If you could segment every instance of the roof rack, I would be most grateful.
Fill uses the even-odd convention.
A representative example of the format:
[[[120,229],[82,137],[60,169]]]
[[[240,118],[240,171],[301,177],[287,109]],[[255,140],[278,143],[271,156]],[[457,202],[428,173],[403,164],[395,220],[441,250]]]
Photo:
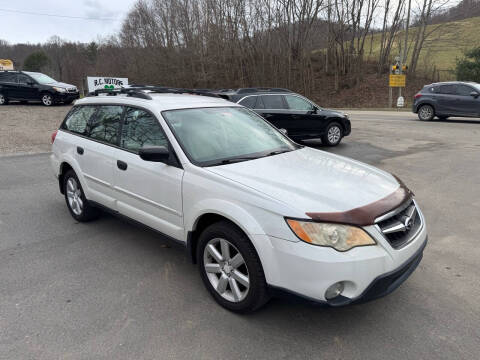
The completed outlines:
[[[254,88],[239,88],[237,91],[238,94],[250,93],[259,92],[292,92],[291,90],[283,88],[278,88],[260,87],[256,87]]]
[[[101,94],[105,94],[108,96],[115,96],[120,94],[124,94],[127,96],[140,98],[148,100],[152,100],[152,98],[149,94],[155,93],[172,94],[186,94],[206,96],[219,98],[219,96],[213,93],[209,92],[204,89],[197,90],[197,89],[174,88],[143,85],[134,85],[127,88],[123,88],[110,90],[106,89],[99,89],[89,93],[88,96],[97,96]]]

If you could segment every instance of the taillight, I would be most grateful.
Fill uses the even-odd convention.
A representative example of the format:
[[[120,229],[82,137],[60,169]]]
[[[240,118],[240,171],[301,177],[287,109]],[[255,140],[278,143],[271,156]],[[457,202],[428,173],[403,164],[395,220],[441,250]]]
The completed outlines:
[[[420,93],[416,93],[418,94],[414,95],[414,99],[417,99],[421,97],[423,95]]]
[[[58,130],[56,130],[52,133],[51,138],[51,144],[53,144],[55,140],[56,136],[58,132]]]

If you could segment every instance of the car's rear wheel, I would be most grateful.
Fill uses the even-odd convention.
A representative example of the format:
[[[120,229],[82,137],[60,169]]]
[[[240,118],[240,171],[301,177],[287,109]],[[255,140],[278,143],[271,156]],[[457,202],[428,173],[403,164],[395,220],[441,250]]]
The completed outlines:
[[[6,105],[8,104],[8,100],[4,95],[0,93],[0,106],[2,105]]]
[[[434,118],[435,114],[434,109],[431,105],[422,105],[418,110],[418,118],[423,121],[430,121]]]
[[[79,180],[76,174],[73,170],[69,170],[64,176],[63,187],[67,206],[71,214],[74,219],[80,222],[85,222],[93,220],[99,217],[99,210],[90,204],[86,198],[82,188]]]
[[[323,135],[321,139],[323,144],[329,146],[334,146],[338,145],[341,141],[343,135],[343,131],[341,126],[337,123],[330,123],[327,128],[325,135]]]
[[[211,294],[218,303],[229,310],[242,313],[248,313],[256,310],[266,303],[269,299],[264,273],[256,251],[245,234],[233,224],[222,221],[209,226],[200,234],[197,250],[197,258],[202,279],[205,285]]]
[[[44,93],[41,98],[42,104],[46,106],[49,106],[53,105],[54,101],[52,94]]]

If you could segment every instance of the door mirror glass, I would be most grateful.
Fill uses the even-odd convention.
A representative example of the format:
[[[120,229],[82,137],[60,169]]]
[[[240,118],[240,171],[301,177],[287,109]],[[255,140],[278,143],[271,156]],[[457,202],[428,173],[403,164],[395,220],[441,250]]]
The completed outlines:
[[[167,147],[163,146],[146,146],[141,148],[140,147],[139,154],[140,158],[146,161],[157,162],[161,162],[167,164],[168,164],[170,156],[170,153]]]

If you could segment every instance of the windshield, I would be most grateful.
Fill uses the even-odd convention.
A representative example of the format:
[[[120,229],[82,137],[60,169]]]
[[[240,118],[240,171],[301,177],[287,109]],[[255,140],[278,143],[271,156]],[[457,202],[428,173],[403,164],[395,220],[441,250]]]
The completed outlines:
[[[164,111],[163,115],[178,141],[189,158],[194,163],[201,166],[208,166],[226,164],[231,162],[244,161],[297,149],[297,145],[292,142],[257,114],[247,109],[238,107],[217,107],[213,108],[200,108]]]
[[[39,83],[42,84],[46,84],[53,83],[57,82],[57,81],[50,77],[46,75],[41,73],[31,72],[25,72]]]

